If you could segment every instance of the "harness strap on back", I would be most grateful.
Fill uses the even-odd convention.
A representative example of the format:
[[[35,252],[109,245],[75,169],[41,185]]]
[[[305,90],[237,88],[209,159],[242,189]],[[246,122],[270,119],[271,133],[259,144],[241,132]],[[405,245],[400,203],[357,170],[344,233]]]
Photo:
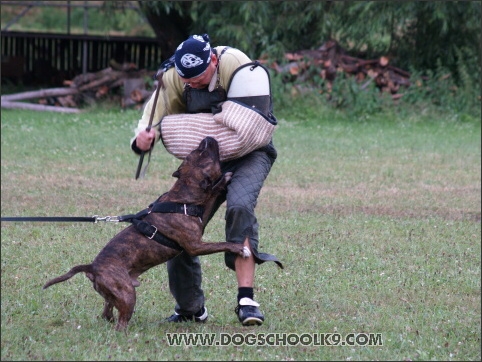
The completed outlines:
[[[179,213],[184,214],[189,216],[193,216],[202,218],[204,211],[204,207],[199,205],[185,204],[173,202],[155,202],[150,205],[151,211],[149,212],[162,213]]]
[[[131,214],[120,216],[118,220],[121,221],[131,222],[135,226],[137,230],[148,238],[153,240],[165,246],[178,250],[183,250],[178,243],[160,233],[156,227],[142,220],[145,216],[151,213],[176,213],[202,218],[204,211],[204,207],[199,205],[185,204],[173,202],[160,202],[156,201],[150,204],[148,208],[141,211],[136,214]]]
[[[119,222],[130,222],[134,219],[141,219],[150,213],[178,213],[183,214],[189,216],[193,216],[197,217],[202,218],[204,211],[204,207],[199,205],[186,204],[171,202],[161,202],[155,201],[154,203],[150,204],[148,208],[141,211],[136,214],[130,214],[119,216],[118,219]]]

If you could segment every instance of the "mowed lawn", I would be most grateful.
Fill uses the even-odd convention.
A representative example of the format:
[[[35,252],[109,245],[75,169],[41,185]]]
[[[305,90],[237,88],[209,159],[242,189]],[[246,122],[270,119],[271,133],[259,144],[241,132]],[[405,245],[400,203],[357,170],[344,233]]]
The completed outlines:
[[[267,320],[260,328],[241,327],[235,314],[237,288],[235,274],[225,266],[222,254],[201,257],[204,276],[203,287],[210,316],[206,324],[167,325],[161,321],[172,313],[175,302],[169,292],[166,269],[162,264],[139,277],[136,310],[126,334],[115,332],[113,326],[100,318],[104,302],[83,274],[43,291],[44,282],[69,270],[73,265],[90,263],[104,245],[127,224],[1,222],[1,360],[411,360],[481,360],[481,325],[480,275],[481,256],[481,120],[456,115],[400,114],[391,113],[354,118],[323,107],[309,112],[280,112],[274,140],[279,155],[260,195],[256,211],[260,226],[260,250],[274,254],[284,263],[284,270],[269,262],[257,267],[255,295]],[[98,109],[75,115],[14,110],[1,110],[1,215],[6,216],[99,216],[132,214],[146,207],[173,184],[172,174],[180,163],[159,144],[154,149],[146,179],[134,180],[138,159],[128,147],[141,112]],[[206,241],[224,240],[224,208],[220,209],[206,230]]]

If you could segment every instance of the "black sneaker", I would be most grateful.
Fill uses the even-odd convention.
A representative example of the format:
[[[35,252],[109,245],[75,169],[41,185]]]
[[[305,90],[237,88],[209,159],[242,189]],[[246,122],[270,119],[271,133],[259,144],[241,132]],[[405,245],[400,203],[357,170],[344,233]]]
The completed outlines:
[[[238,316],[239,321],[245,326],[257,325],[261,325],[264,321],[264,317],[258,308],[259,304],[251,299],[245,297],[240,300],[237,307],[235,308],[235,312]]]
[[[202,323],[206,322],[208,318],[208,314],[206,306],[205,308],[204,306],[201,310],[193,315],[183,315],[179,314],[176,312],[172,315],[164,320],[167,322],[180,323],[184,322],[193,321],[197,323]]]

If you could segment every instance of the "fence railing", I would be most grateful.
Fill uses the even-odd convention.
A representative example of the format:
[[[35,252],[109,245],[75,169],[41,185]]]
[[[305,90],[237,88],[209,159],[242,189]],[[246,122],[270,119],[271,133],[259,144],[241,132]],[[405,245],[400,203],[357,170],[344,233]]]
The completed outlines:
[[[56,75],[65,78],[71,78],[84,72],[94,72],[108,67],[113,60],[120,64],[128,62],[136,65],[138,69],[157,69],[161,62],[160,48],[156,39],[141,37],[110,37],[86,35],[74,35],[45,33],[1,32],[2,78],[6,77],[24,81],[45,79]]]

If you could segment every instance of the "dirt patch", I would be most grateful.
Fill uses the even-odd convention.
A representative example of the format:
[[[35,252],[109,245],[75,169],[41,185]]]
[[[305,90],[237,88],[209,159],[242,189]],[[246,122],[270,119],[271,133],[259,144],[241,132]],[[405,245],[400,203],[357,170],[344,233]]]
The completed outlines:
[[[368,215],[385,216],[396,218],[442,218],[446,220],[481,222],[481,192],[480,187],[442,187],[403,189],[392,187],[378,190],[371,187],[365,187],[361,185],[351,188],[324,186],[308,188],[267,186],[263,189],[259,207],[273,213],[291,210],[301,213],[316,213],[345,216],[363,213]]]

